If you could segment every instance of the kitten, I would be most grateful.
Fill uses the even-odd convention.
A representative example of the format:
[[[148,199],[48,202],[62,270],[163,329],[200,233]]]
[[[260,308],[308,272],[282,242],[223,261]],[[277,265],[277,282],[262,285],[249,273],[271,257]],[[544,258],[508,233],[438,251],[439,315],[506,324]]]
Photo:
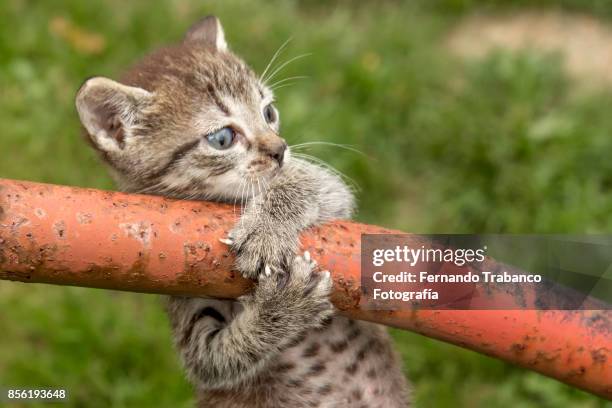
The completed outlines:
[[[323,168],[292,157],[285,141],[279,135],[279,114],[274,105],[274,94],[241,59],[228,50],[220,22],[214,17],[208,17],[193,25],[179,45],[159,50],[143,59],[119,82],[100,77],[91,78],[80,88],[76,100],[77,110],[93,147],[98,151],[123,191],[154,194],[176,198],[227,202],[246,201],[243,214],[226,241],[236,255],[236,270],[258,281],[254,292],[235,301],[180,297],[170,297],[167,308],[176,343],[188,375],[196,388],[199,407],[403,407],[407,405],[407,386],[386,330],[378,325],[335,316],[328,297],[333,284],[328,271],[319,272],[308,253],[296,257],[301,230],[330,219],[351,217],[354,199],[343,181]]]

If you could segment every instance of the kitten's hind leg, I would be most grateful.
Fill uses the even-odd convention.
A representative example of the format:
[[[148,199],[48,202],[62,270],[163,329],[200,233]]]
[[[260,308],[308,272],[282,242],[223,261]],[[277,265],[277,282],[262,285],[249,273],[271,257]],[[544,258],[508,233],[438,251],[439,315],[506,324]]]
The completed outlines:
[[[194,383],[204,388],[213,389],[229,388],[255,377],[280,350],[306,330],[319,326],[333,314],[333,307],[329,300],[332,283],[329,271],[315,272],[316,264],[307,256],[297,256],[290,264],[289,273],[277,273],[272,269],[269,274],[261,273],[258,284],[253,293],[239,298],[243,309],[234,316],[221,313],[203,299],[172,297],[167,308],[175,332],[176,342],[190,377]]]

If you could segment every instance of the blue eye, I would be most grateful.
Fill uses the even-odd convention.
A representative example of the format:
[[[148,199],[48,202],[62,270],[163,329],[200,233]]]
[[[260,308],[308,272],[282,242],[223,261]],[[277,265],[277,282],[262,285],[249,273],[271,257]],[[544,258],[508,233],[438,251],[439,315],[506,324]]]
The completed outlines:
[[[220,150],[224,150],[229,148],[233,143],[235,136],[234,130],[229,127],[225,127],[217,131],[206,136],[208,143],[214,148]]]
[[[264,117],[267,123],[271,124],[276,122],[278,118],[278,115],[276,110],[273,104],[269,104],[264,108],[263,113]]]

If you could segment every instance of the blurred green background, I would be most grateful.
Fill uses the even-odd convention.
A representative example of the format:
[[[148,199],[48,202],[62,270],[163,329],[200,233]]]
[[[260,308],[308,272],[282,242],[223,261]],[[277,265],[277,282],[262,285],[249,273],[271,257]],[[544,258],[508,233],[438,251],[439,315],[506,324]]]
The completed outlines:
[[[3,0],[0,13],[0,177],[113,189],[107,173],[81,138],[72,98],[82,81],[93,74],[115,77],[129,64],[154,47],[180,39],[189,24],[211,12],[221,17],[230,46],[260,73],[276,49],[289,37],[293,39],[280,61],[305,53],[313,54],[286,67],[279,78],[301,75],[310,77],[277,91],[285,138],[292,144],[307,141],[330,141],[354,146],[366,156],[330,146],[313,147],[308,152],[330,163],[355,180],[361,189],[359,220],[414,232],[468,233],[472,232],[579,233],[611,232],[612,221],[612,32],[609,25],[612,1],[538,1],[479,2],[470,0],[353,2],[349,1],[159,1],[77,0],[47,1]],[[0,282],[0,386],[61,387],[70,391],[69,407],[188,407],[194,403],[171,346],[168,326],[157,297],[95,290]],[[406,332],[394,332],[419,407],[608,407],[612,404],[544,377],[462,349]]]

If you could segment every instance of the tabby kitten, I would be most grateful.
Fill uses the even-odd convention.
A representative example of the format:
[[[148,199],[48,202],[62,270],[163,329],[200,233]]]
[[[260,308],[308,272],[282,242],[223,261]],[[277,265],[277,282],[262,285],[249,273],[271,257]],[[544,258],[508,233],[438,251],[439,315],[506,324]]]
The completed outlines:
[[[86,81],[77,94],[76,106],[91,143],[105,161],[122,191],[155,194],[173,198],[246,203],[243,214],[225,241],[236,254],[236,269],[247,277],[259,280],[254,292],[236,301],[181,297],[170,297],[167,308],[177,347],[189,377],[197,391],[198,404],[202,407],[403,407],[407,405],[407,387],[386,331],[382,326],[335,316],[328,296],[333,285],[328,271],[319,271],[308,253],[296,257],[301,230],[334,218],[350,218],[354,199],[343,181],[325,169],[292,157],[285,141],[279,135],[279,116],[271,89],[238,57],[228,50],[221,25],[216,17],[206,17],[190,29],[180,44],[158,50],[134,66],[120,82],[97,76]]]

